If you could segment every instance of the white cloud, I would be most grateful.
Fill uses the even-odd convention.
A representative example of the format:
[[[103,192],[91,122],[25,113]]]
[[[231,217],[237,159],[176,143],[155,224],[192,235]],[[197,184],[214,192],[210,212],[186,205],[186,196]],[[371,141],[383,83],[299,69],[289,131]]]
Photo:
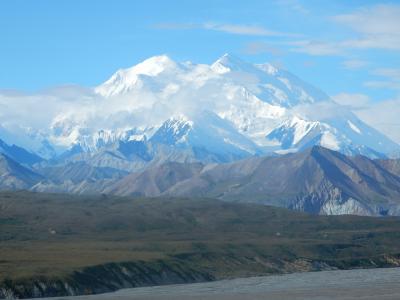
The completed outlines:
[[[400,144],[400,98],[387,100],[378,102],[373,102],[366,94],[359,94],[341,93],[332,97],[334,101],[349,108],[361,119],[368,124],[384,134],[396,142]]]
[[[94,96],[89,89],[76,86],[65,86],[43,91],[39,93],[25,93],[0,90],[0,105],[2,108],[0,112],[0,116],[2,124],[9,124],[9,126],[21,126],[42,128],[48,126],[55,114],[65,111],[65,109],[72,106],[76,107],[78,111],[88,103],[92,103],[94,100]]]
[[[381,5],[372,6],[362,8],[352,13],[339,15],[333,17],[334,21],[351,29],[360,35],[356,38],[347,40],[341,42],[341,47],[358,48],[373,48],[393,50],[400,50],[400,5],[388,4],[383,4]]]
[[[400,5],[389,4],[378,5],[365,7],[347,14],[338,15],[331,17],[334,22],[349,29],[349,32],[353,34],[355,38],[343,39],[338,39],[334,41],[308,39],[295,41],[287,43],[288,46],[294,46],[292,51],[304,53],[316,56],[343,55],[352,49],[373,49],[396,50],[400,50]],[[348,69],[355,69],[365,66],[365,62],[356,60],[343,61],[343,66]]]
[[[263,27],[259,26],[248,25],[228,24],[205,23],[201,26],[205,29],[224,32],[232,34],[240,35],[263,36],[281,36],[286,34],[284,34],[279,32],[273,31]]]
[[[92,94],[90,89],[73,86],[66,86],[34,93],[25,93],[0,90],[0,118],[1,122],[0,127],[1,139],[10,144],[16,144],[31,150],[40,151],[43,139],[49,139],[50,128],[54,118],[59,114],[73,111],[75,115],[83,114],[84,111],[89,111],[88,107],[93,107],[97,101],[96,96]]]
[[[367,81],[362,84],[366,87],[378,89],[384,89],[399,90],[400,88],[400,83],[398,82],[388,81],[384,81],[370,80],[372,81]]]
[[[371,80],[364,83],[364,86],[372,88],[380,88],[396,90],[400,90],[400,69],[392,68],[380,68],[372,71],[371,74],[377,76],[384,78],[383,80]]]
[[[368,62],[363,60],[353,59],[351,60],[346,60],[342,62],[342,66],[346,69],[352,70],[357,69],[363,68],[364,67],[368,65]]]
[[[158,29],[173,30],[180,30],[201,29],[206,30],[217,31],[236,35],[259,36],[269,37],[273,36],[277,37],[278,36],[291,36],[289,37],[299,36],[299,35],[288,33],[276,31],[258,25],[238,24],[224,23],[208,22],[203,23],[163,23],[155,24],[154,27]]]
[[[303,14],[309,14],[309,10],[302,5],[298,0],[277,0],[277,3],[280,5],[290,9],[296,12]]]
[[[400,81],[400,69],[390,68],[381,68],[374,70],[372,73],[379,76],[385,77],[399,81]]]
[[[310,55],[317,56],[337,55],[341,55],[343,54],[343,50],[334,43],[327,43],[322,41],[312,40],[298,40],[300,41],[295,41],[287,43],[288,45],[293,46],[295,47],[291,49],[291,50],[295,52],[305,53]]]
[[[195,29],[199,28],[199,25],[194,23],[178,23],[170,22],[172,23],[166,22],[168,23],[158,23],[153,25],[152,27],[157,29],[170,30],[184,30]]]
[[[360,118],[369,124],[385,134],[396,142],[400,144],[400,98],[396,99],[388,100],[372,104],[366,108],[355,112]]]
[[[341,93],[331,97],[337,103],[341,105],[346,106],[352,109],[357,109],[364,108],[369,105],[370,101],[370,99],[367,95],[363,94],[361,94]]]
[[[263,53],[267,53],[271,54],[275,56],[281,55],[284,53],[281,49],[262,41],[254,41],[256,42],[251,42],[245,45],[243,52],[247,54],[254,55]]]

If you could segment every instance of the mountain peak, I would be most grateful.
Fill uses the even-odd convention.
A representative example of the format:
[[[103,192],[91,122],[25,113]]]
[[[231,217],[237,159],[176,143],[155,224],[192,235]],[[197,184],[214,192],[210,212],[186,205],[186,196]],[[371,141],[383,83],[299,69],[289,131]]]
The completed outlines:
[[[233,61],[237,60],[235,61],[243,61],[234,55],[229,53],[224,53],[217,61],[224,62]]]
[[[130,68],[119,70],[106,82],[96,88],[96,92],[112,101],[104,101],[108,108],[98,109],[97,116],[111,123],[93,122],[96,126],[103,125],[99,128],[88,128],[91,134],[107,127],[114,132],[122,132],[139,127],[152,129],[149,139],[160,127],[160,123],[168,119],[175,112],[184,111],[189,114],[189,118],[195,125],[193,131],[204,133],[206,144],[209,136],[234,141],[224,133],[236,131],[235,139],[240,141],[244,137],[261,147],[263,152],[274,151],[284,153],[302,150],[316,144],[349,154],[364,154],[375,157],[398,150],[399,147],[358,119],[344,108],[339,108],[326,94],[287,71],[268,63],[260,64],[245,61],[229,53],[225,53],[211,65],[175,62],[166,55],[153,56]],[[67,118],[69,122],[61,127],[67,130],[69,136],[53,133],[67,144],[78,136],[88,135],[82,131],[72,131],[71,128],[82,128],[91,127],[92,117],[88,112],[76,126],[69,126],[76,122],[72,116]],[[191,128],[190,124],[178,116],[174,116],[166,125],[163,135],[181,136],[173,130],[180,128],[183,132]],[[210,124],[220,124],[221,132],[211,129]],[[202,116],[204,110],[210,111],[214,116]],[[193,132],[190,142],[199,144]]]
[[[138,64],[126,69],[121,69],[116,72],[111,78],[99,86],[95,88],[95,92],[103,96],[107,97],[119,94],[130,90],[137,83],[140,76],[145,76],[154,77],[162,73],[167,71],[172,72],[177,69],[177,64],[170,58],[166,55],[160,55],[151,57]]]
[[[130,68],[120,70],[116,72],[127,77],[136,77],[139,75],[155,76],[168,69],[172,69],[176,68],[177,64],[170,58],[166,55],[161,55],[159,56],[155,56],[151,57],[136,65]]]
[[[176,63],[168,56],[164,54],[165,55],[154,56],[147,59],[132,68],[136,68],[136,71],[143,71],[149,73],[151,73],[145,68],[151,68],[158,67],[164,69],[168,68],[169,67],[175,67]]]
[[[254,68],[254,66],[229,53],[226,53],[222,56],[211,65],[211,68],[217,73],[223,74],[232,71],[249,71]]]
[[[188,119],[185,115],[179,114],[181,115],[174,116],[165,121],[161,126],[154,134],[150,139],[152,142],[170,145],[174,145],[180,142],[185,142],[187,138],[188,134],[192,128],[193,122]]]

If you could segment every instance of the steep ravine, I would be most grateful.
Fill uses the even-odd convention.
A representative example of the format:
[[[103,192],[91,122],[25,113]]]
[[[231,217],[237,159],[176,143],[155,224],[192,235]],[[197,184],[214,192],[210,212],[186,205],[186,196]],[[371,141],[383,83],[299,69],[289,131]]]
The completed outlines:
[[[222,257],[211,255],[202,255],[194,257],[181,255],[168,260],[160,260],[149,262],[133,262],[111,263],[89,267],[74,272],[68,276],[57,278],[38,277],[15,280],[4,279],[0,284],[0,299],[15,299],[96,294],[110,292],[125,288],[159,285],[191,283],[210,281],[227,278],[284,273],[316,271],[339,269],[388,267],[400,267],[400,255],[392,256],[383,256],[353,260],[315,261],[298,258],[291,260],[279,260],[263,257],[233,257],[229,255]]]

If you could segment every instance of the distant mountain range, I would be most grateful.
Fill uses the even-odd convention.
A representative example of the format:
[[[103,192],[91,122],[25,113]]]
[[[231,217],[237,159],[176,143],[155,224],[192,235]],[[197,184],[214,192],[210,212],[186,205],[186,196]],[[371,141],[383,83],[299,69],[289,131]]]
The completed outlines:
[[[276,156],[252,157],[230,163],[218,164],[205,164],[197,162],[178,162],[170,161],[150,166],[141,171],[132,172],[106,167],[94,167],[84,162],[70,162],[63,165],[49,167],[37,165],[34,170],[25,167],[3,154],[0,158],[0,188],[11,190],[25,189],[40,192],[56,192],[86,194],[97,194],[101,193],[125,196],[175,196],[206,197],[222,199],[228,201],[258,203],[288,208],[316,214],[351,214],[376,216],[393,215],[400,215],[400,160],[373,160],[363,156],[348,156],[319,146],[315,146],[301,152]]]
[[[18,127],[0,123],[0,189],[29,189],[34,191],[84,193],[110,193],[120,195],[173,196],[200,195],[234,201],[256,202],[286,207],[321,214],[337,214],[350,213],[368,215],[399,214],[397,201],[400,201],[399,161],[387,159],[393,154],[400,153],[400,146],[359,119],[345,107],[338,105],[324,93],[290,73],[268,64],[250,64],[227,53],[211,65],[175,62],[166,56],[152,57],[133,67],[117,71],[109,80],[94,88],[74,93],[74,100],[63,105],[59,113],[53,116],[48,128]]]
[[[316,146],[302,152],[275,157],[255,157],[228,164],[208,165],[176,163],[172,162],[150,168],[142,172],[130,174],[104,190],[103,192],[120,195],[163,196],[197,196],[217,198],[229,201],[260,203],[288,208],[318,214],[400,215],[400,160],[372,160],[362,156],[351,157],[320,147]]]

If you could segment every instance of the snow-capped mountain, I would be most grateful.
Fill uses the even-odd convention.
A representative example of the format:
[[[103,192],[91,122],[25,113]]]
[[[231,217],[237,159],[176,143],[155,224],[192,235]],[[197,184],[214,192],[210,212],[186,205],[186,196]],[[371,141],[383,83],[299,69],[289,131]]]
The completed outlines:
[[[198,65],[190,63],[176,63],[166,56],[153,57],[131,68],[119,71],[103,84],[94,89],[97,93],[112,101],[119,97],[129,97],[133,106],[141,108],[148,106],[163,118],[158,109],[165,109],[165,119],[175,119],[182,115],[199,115],[205,111],[212,112],[222,120],[228,122],[233,130],[253,143],[258,149],[251,147],[253,152],[267,151],[288,152],[298,151],[314,145],[319,145],[348,154],[362,154],[374,157],[379,157],[397,151],[398,145],[360,120],[348,110],[332,101],[326,94],[288,72],[277,68],[269,64],[250,64],[230,55],[226,54],[210,65]],[[185,143],[207,144],[210,139],[223,141],[224,137],[215,133],[211,138],[210,131],[195,140],[191,139]],[[172,138],[178,141],[183,131],[191,128],[192,123],[182,122],[183,129]],[[150,127],[161,129],[169,121],[151,123],[150,117]],[[209,121],[197,122],[197,129],[208,126]],[[148,95],[141,98],[137,95]],[[176,133],[164,132],[169,135]],[[140,112],[148,109],[139,109]]]
[[[160,128],[154,133],[149,142],[156,144],[162,144],[181,149],[191,149],[194,153],[194,158],[203,161],[211,155],[216,157],[215,161],[220,162],[224,162],[238,159],[254,155],[261,154],[260,148],[248,138],[237,131],[235,127],[228,121],[222,119],[214,113],[207,111],[202,111],[191,120],[186,116],[182,115],[171,118],[162,124]]]
[[[150,58],[133,67],[119,70],[102,84],[91,89],[66,88],[69,96],[60,100],[51,93],[52,108],[43,120],[39,118],[31,124],[24,118],[18,120],[11,117],[0,121],[0,154],[3,158],[3,175],[0,188],[23,188],[44,192],[107,193],[126,195],[188,195],[209,196],[241,201],[254,201],[324,214],[338,214],[347,213],[381,215],[388,214],[400,215],[397,201],[399,181],[398,160],[370,160],[400,153],[400,146],[356,117],[347,107],[340,106],[321,91],[286,71],[269,64],[251,64],[230,55],[223,56],[210,65],[187,62],[178,63],[164,55]]]
[[[130,68],[119,70],[102,84],[85,93],[79,98],[79,91],[74,93],[74,101],[64,102],[56,111],[47,128],[26,129],[26,138],[18,138],[21,143],[13,142],[47,159],[61,158],[69,161],[84,160],[100,167],[124,166],[123,170],[132,170],[132,164],[142,167],[146,164],[168,160],[183,161],[226,162],[250,156],[273,152],[281,153],[298,151],[315,145],[319,145],[348,154],[363,154],[372,157],[382,157],[391,153],[399,153],[400,146],[359,119],[346,108],[337,104],[324,93],[289,72],[267,64],[251,64],[231,55],[226,54],[210,65],[174,61],[166,55],[152,57]],[[8,136],[24,136],[11,131]]]
[[[266,138],[272,142],[278,144],[281,150],[277,151],[281,153],[300,151],[315,145],[319,145],[329,149],[339,151],[345,154],[352,155],[359,154],[374,158],[378,158],[385,157],[385,154],[390,154],[391,150],[398,146],[393,142],[388,141],[385,136],[359,120],[352,113],[347,113],[347,116],[341,115],[329,120],[319,121],[314,121],[302,119],[296,116],[288,119],[268,134]]]
[[[174,75],[178,69],[178,65],[167,56],[163,55],[164,56],[156,56],[148,59],[143,62],[136,65],[131,68],[118,70],[112,77],[101,85],[95,88],[95,91],[103,96],[108,97],[126,93],[136,88],[142,88],[148,78],[162,77]]]

